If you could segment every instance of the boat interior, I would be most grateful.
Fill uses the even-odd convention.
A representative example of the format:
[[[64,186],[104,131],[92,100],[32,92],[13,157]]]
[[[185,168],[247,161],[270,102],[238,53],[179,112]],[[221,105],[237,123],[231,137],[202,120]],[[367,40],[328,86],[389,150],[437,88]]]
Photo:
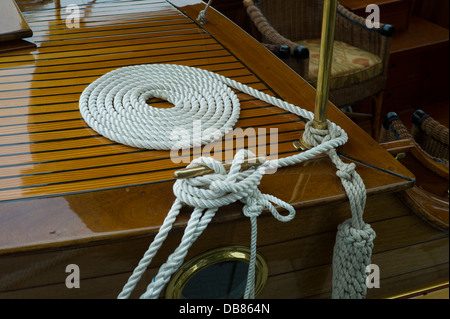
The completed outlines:
[[[137,298],[186,299],[357,299],[448,299],[449,257],[449,0],[372,0],[370,5],[360,0],[0,0],[0,299],[92,299]],[[222,118],[202,106],[210,103],[210,94],[221,101],[215,106]],[[202,201],[194,197],[212,193],[216,195]],[[221,122],[225,127],[205,134]],[[341,235],[349,223],[351,235]],[[213,116],[206,126],[201,117]]]

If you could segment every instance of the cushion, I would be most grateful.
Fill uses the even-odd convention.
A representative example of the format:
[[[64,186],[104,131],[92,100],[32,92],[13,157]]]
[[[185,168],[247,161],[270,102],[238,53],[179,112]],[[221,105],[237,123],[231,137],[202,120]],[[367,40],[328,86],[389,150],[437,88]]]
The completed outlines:
[[[383,69],[382,59],[374,54],[340,41],[335,41],[330,82],[330,88],[335,89],[347,87],[372,78],[382,73]],[[310,50],[310,57],[308,81],[315,86],[317,83],[319,63],[320,53],[320,39],[308,40],[296,41],[297,44],[305,46]]]

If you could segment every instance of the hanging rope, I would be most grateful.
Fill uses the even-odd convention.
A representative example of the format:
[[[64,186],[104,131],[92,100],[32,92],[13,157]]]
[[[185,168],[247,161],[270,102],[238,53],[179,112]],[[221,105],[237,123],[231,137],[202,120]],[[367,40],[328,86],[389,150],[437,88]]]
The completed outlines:
[[[292,206],[272,196],[260,192],[257,188],[269,164],[264,164],[257,168],[253,168],[240,172],[242,164],[246,158],[254,155],[246,150],[241,150],[236,154],[228,174],[224,169],[223,164],[211,158],[200,158],[193,161],[188,167],[192,167],[200,165],[211,168],[215,173],[189,179],[176,180],[174,187],[174,192],[177,198],[165,221],[164,226],[150,246],[147,252],[125,286],[119,297],[127,299],[161,245],[177,216],[183,202],[195,208],[187,225],[180,244],[176,250],[170,255],[166,263],[161,266],[159,271],[141,298],[156,298],[170,279],[171,275],[181,266],[189,248],[206,228],[219,208],[241,200],[245,205],[243,209],[244,215],[250,218],[252,226],[250,268],[245,294],[245,298],[253,298],[255,282],[254,266],[256,255],[256,242],[257,232],[256,219],[266,206],[277,220],[284,222],[290,221],[295,215],[295,211]],[[284,208],[290,212],[287,216],[280,215],[272,203]]]
[[[332,269],[333,271],[332,288],[332,299],[361,299],[365,298],[367,290],[366,281],[366,267],[370,264],[373,247],[373,242],[376,236],[375,231],[367,224],[363,220],[363,215],[366,202],[366,193],[365,186],[362,179],[356,172],[354,163],[347,164],[342,162],[337,154],[336,150],[333,149],[327,152],[330,158],[337,168],[337,175],[340,179],[348,196],[352,215],[352,218],[345,221],[339,225],[334,249]],[[311,122],[307,123],[303,137],[305,141],[312,146],[316,146],[333,137],[334,131],[318,130],[313,127]]]
[[[333,264],[333,298],[353,298],[365,296],[365,290],[360,286],[365,284],[365,270],[370,259],[375,233],[362,219],[366,197],[364,183],[355,170],[355,165],[342,162],[335,149],[348,141],[347,133],[335,124],[329,121],[326,130],[317,130],[308,122],[302,139],[314,148],[288,157],[268,161],[256,168],[241,169],[243,160],[254,155],[245,150],[237,152],[228,174],[221,163],[209,158],[198,158],[187,167],[202,165],[211,168],[215,173],[176,181],[174,185],[174,192],[177,198],[158,232],[118,298],[128,298],[169,233],[183,203],[195,207],[180,244],[163,265],[141,298],[157,298],[171,276],[182,264],[189,248],[202,233],[220,207],[239,201],[244,203],[243,214],[251,219],[251,254],[245,298],[254,298],[254,264],[256,256],[257,218],[263,209],[267,208],[277,220],[285,222],[293,218],[296,212],[290,205],[270,195],[261,193],[257,188],[267,169],[283,167],[297,164],[321,154],[328,154],[337,168],[337,173],[349,198],[352,218],[340,225],[337,236]],[[181,147],[190,147],[207,144],[219,137],[207,134],[207,128],[214,128],[222,136],[230,131],[239,117],[240,107],[239,100],[230,87],[312,121],[314,114],[301,108],[215,73],[191,67],[176,65],[157,65],[153,64],[120,68],[104,75],[88,86],[80,97],[80,112],[88,124],[99,133],[114,141],[136,147],[154,149],[169,149],[180,146],[168,138],[174,130],[182,128],[193,132],[193,121],[200,121],[204,129],[195,137]],[[146,102],[151,96],[164,99],[175,105],[170,109],[159,109],[149,106]],[[280,206],[290,212],[286,216],[279,214],[273,204]]]

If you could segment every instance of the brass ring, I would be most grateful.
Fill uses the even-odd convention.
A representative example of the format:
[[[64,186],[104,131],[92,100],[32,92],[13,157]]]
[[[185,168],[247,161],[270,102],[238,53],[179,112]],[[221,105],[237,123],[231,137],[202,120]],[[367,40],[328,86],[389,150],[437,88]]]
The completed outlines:
[[[228,246],[221,248],[215,249],[204,253],[192,259],[184,264],[180,268],[172,277],[166,289],[165,295],[166,299],[180,299],[182,296],[182,291],[190,280],[203,269],[221,262],[230,261],[240,261],[248,264],[250,259],[250,250],[248,247],[240,246]],[[268,268],[266,260],[261,254],[257,253],[255,267],[255,296],[262,291],[268,277]]]

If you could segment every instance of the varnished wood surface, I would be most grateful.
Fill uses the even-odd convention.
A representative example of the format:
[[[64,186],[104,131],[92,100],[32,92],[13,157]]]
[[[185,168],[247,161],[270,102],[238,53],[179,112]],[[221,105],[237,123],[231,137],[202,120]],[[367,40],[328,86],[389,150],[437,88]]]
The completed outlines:
[[[5,274],[0,280],[1,297],[115,297],[163,221],[174,199],[172,192],[173,171],[186,164],[172,164],[167,152],[140,150],[116,144],[98,135],[84,123],[78,111],[78,99],[83,89],[102,74],[121,66],[144,63],[176,63],[204,68],[230,77],[313,111],[315,90],[251,38],[214,10],[208,12],[207,24],[201,27],[194,21],[204,5],[195,0],[159,1],[116,1],[100,1],[83,6],[81,29],[66,29],[59,9],[25,12],[25,17],[35,32],[33,39],[38,49],[0,55],[0,197],[0,241],[1,267]],[[271,289],[285,287],[280,297],[325,297],[329,295],[331,250],[337,225],[349,216],[345,193],[335,173],[335,169],[327,157],[320,157],[306,163],[282,169],[275,174],[264,176],[260,189],[293,204],[298,210],[296,223],[278,224],[268,215],[262,215],[259,234],[271,233],[258,238],[261,248],[271,259],[271,280],[262,296],[269,297]],[[412,187],[414,176],[365,133],[330,104],[329,118],[344,128],[350,137],[349,142],[338,150],[346,162],[355,161],[358,173],[363,177],[369,196],[366,218],[380,235],[379,260],[390,270],[384,273],[389,289],[373,292],[373,297],[388,296],[402,276],[412,272],[422,282],[443,278],[435,270],[448,271],[448,238],[411,214],[393,193]],[[279,156],[294,154],[292,142],[300,137],[305,121],[279,109],[239,93],[243,105],[238,127],[279,128]],[[249,222],[242,216],[240,204],[220,209],[211,226],[190,252],[189,258],[205,250],[232,244],[249,245]],[[82,279],[84,289],[68,291],[62,279],[68,274],[58,270],[69,263],[77,263],[84,270]],[[159,264],[178,243],[182,229],[189,217],[187,209],[177,221],[168,244],[143,283],[148,282]],[[306,279],[305,290],[294,292],[293,277]],[[442,257],[438,260],[424,262],[412,252]],[[403,236],[409,229],[416,229],[421,236]],[[289,249],[304,249],[300,255],[286,254]],[[418,282],[402,283],[402,290],[415,286]],[[408,270],[401,266],[408,257],[411,262]],[[393,262],[397,253],[402,253],[402,262]]]
[[[443,0],[416,0],[413,12],[414,15],[421,17],[429,21],[439,25],[445,28],[449,29],[449,14],[448,16],[450,2]]]
[[[312,110],[314,90],[291,71],[280,72],[282,65],[265,51],[256,61],[249,52],[262,51],[261,47],[242,32],[239,40],[225,28],[215,23],[207,23],[205,30],[214,34],[216,38],[201,30],[189,16],[194,16],[200,5],[182,7],[188,16],[163,1],[138,1],[129,6],[126,1],[98,1],[93,5],[85,5],[80,29],[67,29],[58,9],[26,13],[26,18],[36,31],[33,40],[39,48],[28,53],[11,53],[2,55],[0,61],[1,138],[0,153],[2,164],[0,168],[1,176],[0,200],[4,202],[63,195],[171,181],[175,169],[186,166],[186,163],[173,164],[168,152],[141,150],[113,143],[89,128],[80,116],[78,109],[78,98],[85,87],[104,73],[121,66],[143,63],[177,63],[205,68],[219,73],[271,94],[277,94],[298,105]],[[242,112],[237,127],[279,128],[278,153],[283,157],[296,153],[291,143],[300,136],[304,121],[296,116],[239,93],[242,104]],[[372,140],[334,109],[330,109],[330,117],[356,133],[350,132],[351,140],[341,151],[348,156],[406,177],[412,177],[410,173],[391,159],[388,154],[377,150]],[[407,187],[409,180],[385,172],[380,180],[379,171],[366,166],[361,171],[367,170],[366,183],[371,193],[387,190],[394,186]],[[333,178],[319,182],[336,184],[335,190],[311,194],[311,198],[344,197],[338,179]],[[225,24],[229,21],[211,10],[208,18]],[[291,199],[295,205],[306,201],[307,195]],[[236,43],[245,43],[247,50],[232,50]],[[192,156],[198,157],[201,151],[195,148]]]
[[[449,299],[449,290],[448,283],[446,286],[437,288],[435,290],[427,291],[417,296],[411,297],[411,299]]]
[[[0,192],[0,200],[11,200],[28,197],[36,197],[163,181],[172,179],[174,167],[183,167],[187,164],[175,165],[170,161],[168,152],[143,151],[115,144],[103,138],[87,127],[78,112],[78,98],[83,89],[99,76],[117,67],[142,63],[183,63],[187,65],[202,66],[250,84],[259,89],[269,90],[221,45],[205,33],[198,30],[193,22],[163,2],[154,1],[114,10],[110,5],[100,4],[88,12],[95,21],[91,23],[83,19],[82,29],[66,29],[63,20],[54,20],[55,16],[50,13],[31,13],[26,16],[32,25],[37,24],[33,39],[39,46],[39,51],[20,55],[14,53],[3,55],[0,74],[5,75],[0,86],[4,124],[0,130],[2,138],[2,188]],[[267,123],[280,123],[288,136],[301,127],[294,122],[299,120],[291,116],[290,121],[276,108],[246,102],[248,97],[243,99],[242,119],[251,118],[240,122],[240,127],[255,126],[258,117],[271,118]],[[123,26],[114,16],[120,14],[121,19],[127,19],[126,10],[136,13],[136,17],[129,18]],[[52,22],[50,30],[40,30],[40,24]],[[101,26],[102,22],[109,25],[114,18],[114,25]],[[106,41],[98,41],[100,36]],[[258,110],[253,110],[258,106],[263,106]],[[149,14],[141,13],[148,10]]]
[[[95,298],[115,298],[151,241],[152,236],[143,235],[126,240],[104,242],[78,246],[73,249],[42,250],[31,254],[11,254],[0,258],[0,265],[4,275],[0,280],[0,297],[5,298]],[[329,298],[331,293],[331,261],[337,223],[348,217],[348,204],[336,204],[327,206],[325,211],[321,207],[305,209],[298,213],[302,216],[287,224],[274,221],[271,216],[261,216],[258,220],[258,249],[269,262],[269,279],[259,298]],[[369,198],[365,217],[377,233],[372,262],[380,266],[381,272],[381,288],[368,290],[368,298],[385,298],[440,283],[448,272],[448,238],[444,233],[435,231],[411,213],[393,193]],[[190,249],[187,260],[207,250],[234,244],[248,245],[250,234],[249,220],[243,218],[232,223],[220,222],[210,225],[200,239]],[[139,296],[171,251],[177,247],[183,232],[174,232],[152,262],[152,268],[146,273],[133,297]],[[81,289],[67,289],[64,284],[67,274],[63,270],[68,263],[76,263],[81,268]],[[225,216],[228,211],[220,211],[219,217]],[[380,210],[379,206],[391,208]]]
[[[390,24],[395,27],[396,32],[400,31],[404,31],[408,29],[411,12],[414,1],[410,0],[375,0],[370,3],[364,0],[340,0],[340,3],[351,10],[356,14],[364,18],[368,17],[372,12],[366,12],[366,7],[370,4],[374,4],[379,6],[380,12],[380,22]]]
[[[448,168],[441,163],[438,163],[428,158],[412,139],[404,139],[380,144],[394,156],[403,155],[399,159],[403,165],[416,174],[416,182],[413,188],[400,192],[399,195],[403,200],[414,212],[432,225],[444,231],[448,232],[449,222],[449,192],[448,183],[449,175]]]
[[[421,18],[413,16],[411,19],[408,30],[395,34],[392,42],[391,53],[397,55],[401,55],[407,53],[407,51],[415,50],[418,52],[425,50],[429,50],[433,48],[447,46],[448,48],[449,34],[449,30]]]
[[[2,42],[10,41],[32,36],[32,31],[27,24],[18,7],[14,0],[2,0],[0,4],[0,53],[2,51],[1,46],[5,45]]]

